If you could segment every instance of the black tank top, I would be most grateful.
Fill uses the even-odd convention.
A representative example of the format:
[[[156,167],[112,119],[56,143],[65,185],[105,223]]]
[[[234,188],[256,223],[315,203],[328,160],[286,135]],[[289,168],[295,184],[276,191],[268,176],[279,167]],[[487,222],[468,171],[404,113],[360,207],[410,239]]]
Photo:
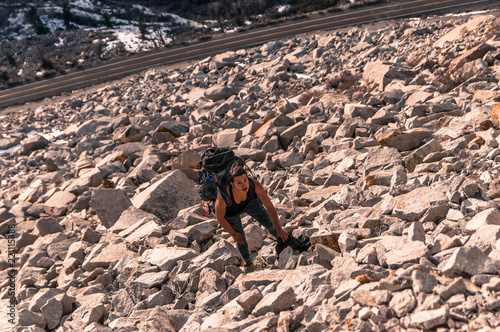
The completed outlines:
[[[229,217],[233,217],[242,213],[245,209],[251,200],[256,196],[255,194],[255,187],[252,179],[249,178],[249,188],[247,194],[247,198],[243,201],[239,203],[236,203],[234,197],[233,191],[231,185],[229,185],[229,197],[231,201],[231,205],[229,206],[226,205],[226,211],[225,216]]]

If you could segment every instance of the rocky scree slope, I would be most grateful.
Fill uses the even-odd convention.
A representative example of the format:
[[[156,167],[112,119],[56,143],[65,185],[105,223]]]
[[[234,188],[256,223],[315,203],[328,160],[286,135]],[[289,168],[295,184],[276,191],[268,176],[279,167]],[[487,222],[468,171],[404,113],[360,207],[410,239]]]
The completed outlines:
[[[420,331],[491,331],[500,327],[500,194],[499,101],[500,58],[499,19],[492,14],[421,21],[409,20],[379,28],[365,27],[270,42],[260,47],[220,54],[178,71],[155,69],[83,95],[2,118],[0,148],[16,150],[2,155],[0,162],[1,306],[3,311],[9,303],[8,231],[15,224],[17,257],[15,291],[19,332],[29,325],[30,331],[269,331]],[[247,237],[259,270],[246,276],[241,274],[240,257],[230,236],[201,212],[196,187],[197,167],[202,151],[211,145],[231,147],[244,158],[266,188],[278,208],[282,223],[294,235],[309,234],[314,244],[309,252],[298,254],[287,248],[277,257],[273,241],[257,223],[244,218]]]

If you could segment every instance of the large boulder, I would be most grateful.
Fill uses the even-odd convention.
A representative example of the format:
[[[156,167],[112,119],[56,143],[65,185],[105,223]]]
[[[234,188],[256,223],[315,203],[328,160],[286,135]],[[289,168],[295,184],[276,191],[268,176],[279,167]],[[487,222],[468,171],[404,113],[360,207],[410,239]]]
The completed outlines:
[[[453,29],[444,35],[435,42],[433,46],[440,48],[444,47],[448,43],[452,43],[458,40],[462,40],[464,35],[472,31],[476,31],[481,24],[487,20],[492,18],[492,15],[480,15],[476,16],[471,16],[470,20],[464,24],[458,25]]]
[[[132,200],[132,204],[138,208],[154,214],[165,222],[175,217],[180,210],[196,204],[200,201],[199,195],[195,187],[195,182],[191,180],[180,170],[175,170],[168,173],[161,179],[156,182],[137,195]]]
[[[134,225],[138,222],[142,220],[151,220],[156,221],[159,225],[161,222],[161,220],[153,214],[142,210],[135,207],[132,205],[127,208],[127,209],[123,211],[118,219],[109,229],[111,231],[116,233],[120,233],[121,231],[125,230]]]
[[[472,247],[476,247],[485,253],[488,254],[495,248],[496,244],[500,238],[500,225],[485,225],[478,228],[470,237],[465,246],[469,248]]]
[[[376,170],[384,170],[391,169],[397,166],[402,165],[402,159],[401,155],[396,148],[388,147],[390,148],[383,148],[377,149],[373,151],[368,152],[365,158],[363,163],[365,176]]]
[[[40,135],[35,135],[29,137],[25,139],[21,142],[20,154],[26,155],[27,154],[32,151],[42,149],[46,147],[49,143],[49,141],[42,136]]]
[[[495,208],[491,208],[481,212],[476,215],[469,221],[468,221],[465,229],[469,232],[473,232],[477,230],[482,226],[491,225],[500,225],[500,212]]]
[[[400,151],[408,151],[417,148],[422,142],[422,141],[433,133],[433,131],[428,129],[422,128],[417,128],[402,132],[398,131],[394,131],[383,137],[378,140],[379,144],[385,146],[389,146],[397,148]]]
[[[277,314],[282,311],[286,310],[294,304],[296,300],[296,296],[292,288],[289,287],[286,289],[279,290],[275,292],[267,294],[256,306],[252,313],[256,316],[261,316],[269,312],[273,312]]]
[[[462,247],[456,249],[450,257],[445,261],[439,267],[445,276],[452,278],[462,275],[468,277],[481,274],[493,274],[498,272],[498,266],[496,266],[495,262],[488,257],[487,254],[476,247]]]
[[[414,76],[415,73],[409,68],[404,67],[404,66],[392,63],[388,63],[380,61],[370,62],[365,66],[363,74],[363,81],[370,85],[372,84],[377,85],[379,89],[383,91],[388,84],[394,79],[403,80]]]
[[[65,191],[58,191],[51,196],[49,200],[44,204],[44,209],[47,214],[54,216],[61,216],[65,214],[68,210],[71,204],[76,200],[76,196],[69,192]]]
[[[161,270],[170,271],[177,263],[177,261],[183,261],[195,257],[199,254],[192,249],[175,247],[168,247],[165,245],[157,245],[155,248],[146,250],[139,259],[139,262],[159,266]]]
[[[387,257],[386,262],[390,269],[396,269],[402,266],[407,263],[416,263],[423,257],[429,258],[430,255],[427,246],[423,242],[419,241],[412,241],[399,248],[391,250],[387,252]]]
[[[0,150],[4,150],[8,149],[17,145],[21,142],[20,138],[16,137],[2,137],[4,138],[0,138]]]
[[[106,228],[110,228],[119,219],[122,212],[133,205],[125,192],[121,189],[106,189],[100,188],[93,191],[91,196],[90,205],[96,212],[101,222]]]
[[[189,267],[187,272],[198,273],[205,268],[209,267],[215,270],[221,274],[224,273],[225,266],[230,265],[239,265],[241,260],[240,257],[241,257],[237,249],[225,240],[221,240],[213,245],[206,251],[200,255],[192,259]]]
[[[222,99],[226,99],[233,95],[237,94],[237,90],[224,85],[216,85],[205,90],[205,94],[206,98],[211,99],[209,100],[216,101]]]
[[[428,187],[420,187],[408,193],[401,195],[396,198],[396,204],[393,210],[393,216],[410,221],[417,221],[432,207],[448,204],[448,197],[443,193],[437,190],[432,189]]]

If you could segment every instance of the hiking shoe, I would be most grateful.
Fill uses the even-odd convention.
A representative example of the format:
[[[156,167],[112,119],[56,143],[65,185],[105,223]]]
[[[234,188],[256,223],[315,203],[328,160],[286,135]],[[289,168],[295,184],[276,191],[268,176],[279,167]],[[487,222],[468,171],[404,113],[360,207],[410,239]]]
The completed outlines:
[[[244,273],[245,275],[249,273],[254,272],[254,266],[253,262],[249,263],[245,263],[244,266]]]

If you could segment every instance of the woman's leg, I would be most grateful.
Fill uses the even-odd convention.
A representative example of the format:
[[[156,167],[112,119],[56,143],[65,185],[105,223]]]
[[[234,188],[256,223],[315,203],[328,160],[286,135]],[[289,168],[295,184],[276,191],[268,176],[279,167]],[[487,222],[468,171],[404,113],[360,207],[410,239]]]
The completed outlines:
[[[250,201],[245,210],[245,212],[256,220],[268,230],[271,235],[278,239],[277,231],[273,223],[267,210],[263,205],[258,198],[256,198]]]
[[[237,248],[239,251],[242,257],[246,262],[250,259],[250,255],[247,241],[246,240],[245,233],[243,229],[241,220],[240,215],[236,215],[238,216],[230,217],[225,217],[233,229],[235,231],[241,234],[245,243],[241,244],[237,243]]]

